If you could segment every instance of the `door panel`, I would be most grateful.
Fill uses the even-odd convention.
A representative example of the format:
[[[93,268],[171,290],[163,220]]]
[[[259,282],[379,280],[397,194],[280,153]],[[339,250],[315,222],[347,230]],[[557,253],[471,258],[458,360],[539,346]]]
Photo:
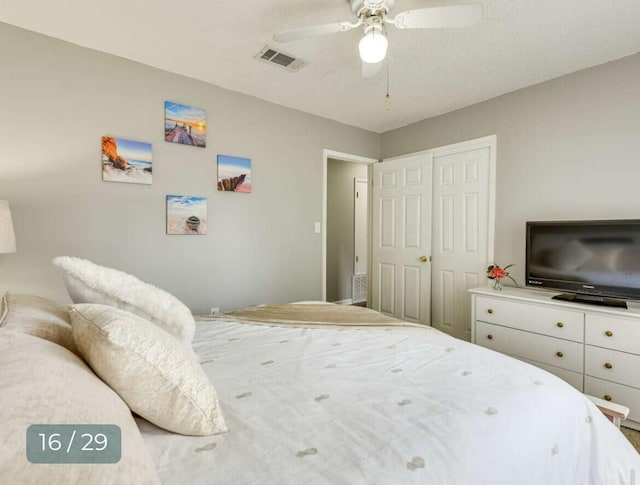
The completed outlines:
[[[431,282],[429,257],[431,241],[431,189],[432,157],[427,153],[374,164],[373,204],[372,291],[372,308],[404,320],[430,324],[430,308]]]
[[[383,263],[379,265],[379,283],[377,292],[374,291],[374,295],[378,296],[378,306],[374,308],[386,314],[395,315],[395,266],[392,264],[385,264]],[[376,273],[374,269],[374,274]]]
[[[366,179],[361,179],[355,178],[354,181],[354,274],[363,274],[367,273],[368,263],[368,239],[367,216],[368,184]]]
[[[432,270],[434,274],[432,303],[433,307],[432,322],[433,326],[461,339],[470,340],[469,304],[466,292],[469,288],[478,286],[483,279],[487,261],[489,198],[489,148],[482,148],[446,155],[434,157],[435,172],[440,174],[434,188],[434,233],[439,243],[434,246]]]
[[[420,317],[420,292],[421,288],[420,279],[421,268],[418,266],[404,266],[403,269],[404,274],[403,283],[403,293],[404,297],[403,310],[403,314],[402,318],[406,320],[419,321]]]

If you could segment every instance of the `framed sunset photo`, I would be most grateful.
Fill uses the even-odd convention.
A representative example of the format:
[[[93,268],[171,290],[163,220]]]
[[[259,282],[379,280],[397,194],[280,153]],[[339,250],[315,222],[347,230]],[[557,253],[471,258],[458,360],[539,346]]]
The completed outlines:
[[[165,141],[175,143],[200,147],[206,147],[206,134],[207,130],[206,113],[204,109],[189,106],[169,101],[165,101]]]

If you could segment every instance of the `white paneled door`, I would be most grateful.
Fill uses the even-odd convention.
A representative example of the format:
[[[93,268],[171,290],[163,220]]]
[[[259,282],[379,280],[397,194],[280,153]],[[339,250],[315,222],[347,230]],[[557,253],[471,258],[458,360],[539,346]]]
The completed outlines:
[[[368,235],[367,231],[368,189],[368,183],[367,179],[354,178],[354,274],[366,274],[368,266]]]
[[[371,294],[371,307],[397,318],[431,325],[455,337],[467,340],[471,337],[470,300],[467,290],[486,283],[486,267],[493,257],[493,249],[495,154],[495,136],[438,148],[417,154],[384,161],[374,165]]]
[[[431,312],[430,308],[431,280],[429,259],[431,248],[431,201],[432,179],[432,154],[420,154],[375,164],[373,168],[373,222],[371,307],[382,312],[404,320],[426,324],[430,324]]]
[[[433,167],[433,219],[432,262],[432,326],[458,338],[471,340],[470,301],[467,290],[485,283],[489,251],[489,206],[490,148],[486,147],[442,155],[434,154]]]

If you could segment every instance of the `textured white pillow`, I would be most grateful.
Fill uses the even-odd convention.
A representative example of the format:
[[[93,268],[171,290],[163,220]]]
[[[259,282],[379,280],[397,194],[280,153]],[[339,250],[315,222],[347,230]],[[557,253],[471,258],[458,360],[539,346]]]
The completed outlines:
[[[137,316],[117,308],[95,304],[79,304],[71,306],[70,315],[75,343],[81,353],[97,375],[116,391],[135,413],[164,429],[186,435],[209,435],[227,431],[214,388],[192,353],[161,328]]]
[[[70,297],[74,303],[97,303],[118,307],[140,316],[158,325],[190,346],[195,332],[195,322],[190,310],[174,296],[167,292],[154,286],[143,282],[131,275],[118,270],[98,265],[83,259],[64,256],[53,258],[53,264],[59,267],[64,271],[66,287]]]
[[[13,330],[0,328],[0,416],[2,443],[0,447],[0,482],[4,484],[159,484],[158,476],[130,410],[118,395],[96,376],[81,358],[59,345],[37,337]],[[32,464],[26,458],[26,430],[32,424],[109,424],[119,426],[121,431],[121,460],[114,464]]]

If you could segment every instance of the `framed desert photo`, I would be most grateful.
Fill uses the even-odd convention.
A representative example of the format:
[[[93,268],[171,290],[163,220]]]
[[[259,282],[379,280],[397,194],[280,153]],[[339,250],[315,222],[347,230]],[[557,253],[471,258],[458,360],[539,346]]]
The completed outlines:
[[[170,142],[199,147],[206,147],[206,112],[204,109],[192,107],[174,102],[165,101],[165,141]]]
[[[132,183],[143,184],[152,184],[152,145],[148,143],[133,141],[114,137],[102,136],[102,175],[103,181]]]
[[[167,216],[166,214],[167,227],[166,232],[170,235],[203,235],[207,234],[207,198],[203,197],[172,195],[167,195],[166,200],[166,204]]]
[[[231,191],[248,193],[252,192],[251,159],[224,155],[217,155],[218,175],[218,191]]]

